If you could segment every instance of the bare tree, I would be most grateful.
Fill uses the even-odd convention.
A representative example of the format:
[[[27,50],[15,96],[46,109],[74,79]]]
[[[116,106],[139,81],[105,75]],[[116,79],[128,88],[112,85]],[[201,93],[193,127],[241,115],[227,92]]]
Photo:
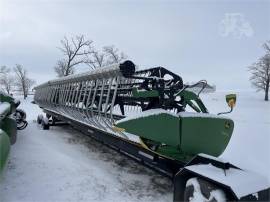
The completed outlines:
[[[259,61],[255,63],[249,67],[249,69],[252,75],[251,74],[250,80],[253,86],[259,91],[263,90],[265,94],[265,96],[264,100],[267,101],[269,100],[269,95],[268,97],[270,82],[270,41],[267,42],[263,44],[263,46],[266,51],[266,54],[258,60]]]
[[[56,72],[58,77],[68,76],[69,75],[74,74],[75,71],[74,66],[72,66],[68,68],[67,66],[67,62],[63,59],[59,60],[58,59],[56,66],[54,67],[55,71]]]
[[[57,63],[54,69],[58,76],[59,77],[67,76],[75,72],[75,66],[81,64],[86,64],[93,69],[116,63],[119,63],[128,57],[124,53],[119,51],[119,49],[112,45],[103,47],[102,51],[95,50],[92,46],[93,41],[85,39],[84,35],[80,35],[73,38],[68,39],[66,36],[61,42],[61,46],[59,49],[61,50],[65,57],[57,61]]]
[[[104,66],[106,61],[105,60],[105,54],[102,52],[95,50],[94,49],[88,57],[88,59],[86,63],[86,64],[92,68],[92,69],[96,69],[97,68],[102,67]]]
[[[109,46],[107,46],[103,47],[104,54],[105,52],[107,57],[106,63],[109,64],[119,63],[126,59],[128,57],[122,52],[120,52],[118,48],[117,48],[113,45]]]
[[[102,51],[95,50],[93,49],[88,56],[88,58],[86,64],[92,68],[93,69],[94,69],[105,66],[105,65],[109,65],[122,62],[123,60],[127,58],[127,56],[122,52],[120,52],[118,48],[115,48],[115,46],[106,46],[104,47],[103,47]]]
[[[10,73],[10,68],[9,68],[5,66],[1,66],[0,71],[1,75],[0,73],[0,83],[4,91],[5,89],[6,93],[10,94],[14,83],[14,79],[12,75]]]
[[[73,38],[69,39],[65,36],[63,40],[61,40],[61,47],[59,48],[63,53],[65,57],[65,58],[58,61],[55,67],[56,72],[59,77],[66,76],[67,76],[74,73],[74,66],[79,65],[77,64],[85,63],[87,60],[87,55],[91,54],[92,51],[91,48],[92,41],[88,40],[85,39],[84,35],[80,35]]]
[[[16,80],[15,81],[18,88],[18,90],[22,91],[24,98],[25,100],[27,96],[32,85],[33,86],[35,82],[35,81],[29,78],[28,78],[27,74],[27,70],[22,67],[24,66],[17,64],[16,65],[14,68],[14,71],[16,76]]]

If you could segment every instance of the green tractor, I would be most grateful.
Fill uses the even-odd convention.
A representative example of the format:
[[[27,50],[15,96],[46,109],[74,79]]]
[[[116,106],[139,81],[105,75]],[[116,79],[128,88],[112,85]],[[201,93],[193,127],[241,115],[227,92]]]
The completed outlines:
[[[0,93],[0,174],[1,174],[7,162],[8,157],[10,149],[10,145],[11,145],[15,143],[17,138],[17,129],[21,130],[25,128],[27,126],[27,122],[25,119],[26,117],[25,112],[16,108],[19,106],[20,102],[16,100],[12,97],[1,92]]]

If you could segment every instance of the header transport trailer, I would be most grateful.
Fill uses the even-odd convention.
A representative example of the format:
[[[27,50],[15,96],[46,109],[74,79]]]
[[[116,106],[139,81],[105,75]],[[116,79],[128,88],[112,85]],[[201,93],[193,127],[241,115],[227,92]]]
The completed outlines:
[[[16,142],[17,136],[17,129],[21,130],[25,128],[27,125],[27,121],[25,121],[26,115],[24,111],[16,108],[20,105],[20,101],[16,100],[12,97],[0,91],[0,177],[5,167],[6,166],[10,149],[10,145],[14,144]]]
[[[79,74],[56,79],[35,87],[34,102],[40,106],[46,114],[46,117],[39,115],[36,121],[42,125],[43,129],[47,129],[51,126],[60,123],[68,123],[84,133],[102,142],[108,146],[161,173],[172,178],[174,185],[174,201],[193,201],[199,194],[204,201],[249,200],[269,200],[269,186],[266,178],[252,172],[241,169],[218,158],[225,149],[229,142],[234,128],[234,122],[221,114],[232,112],[237,97],[233,94],[226,96],[230,111],[216,115],[209,113],[199,96],[200,92],[196,94],[189,89],[198,85],[205,86],[206,81],[200,81],[192,86],[184,85],[181,77],[162,67],[138,70],[130,60],[125,62]]]

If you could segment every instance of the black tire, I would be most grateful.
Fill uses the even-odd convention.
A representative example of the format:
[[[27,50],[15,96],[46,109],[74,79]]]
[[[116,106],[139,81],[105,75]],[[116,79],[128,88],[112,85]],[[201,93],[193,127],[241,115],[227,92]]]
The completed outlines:
[[[17,128],[18,130],[22,130],[26,128],[28,124],[28,122],[24,120],[19,123],[17,123]]]
[[[46,116],[49,120],[51,117],[51,115],[46,113]]]
[[[16,109],[15,114],[15,116],[20,116],[21,119],[24,120],[26,119],[26,115],[25,111],[24,111],[21,109]]]
[[[52,119],[52,125],[56,125],[56,124],[59,120],[55,117],[53,115],[51,121]]]
[[[42,126],[43,130],[49,130],[50,127],[49,122],[49,121],[45,116],[42,120]]]
[[[205,201],[214,202],[222,202],[227,201],[225,192],[220,188],[213,184],[203,179],[199,178],[190,178],[187,182],[184,194],[184,201],[192,201],[192,200],[194,197],[194,193],[197,192],[197,193],[200,192],[203,198],[204,196],[205,200]]]
[[[43,119],[43,115],[41,114],[39,114],[37,118],[37,123],[40,124],[41,124]]]
[[[42,129],[45,130],[49,130],[50,127],[49,124],[42,124]]]

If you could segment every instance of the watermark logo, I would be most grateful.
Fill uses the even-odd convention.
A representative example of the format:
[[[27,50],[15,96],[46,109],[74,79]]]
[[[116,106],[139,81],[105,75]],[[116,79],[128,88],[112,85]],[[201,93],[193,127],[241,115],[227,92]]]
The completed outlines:
[[[254,31],[252,27],[245,17],[242,13],[226,13],[219,25],[219,33],[222,37],[226,37],[231,36],[235,38],[251,37],[254,35]]]

